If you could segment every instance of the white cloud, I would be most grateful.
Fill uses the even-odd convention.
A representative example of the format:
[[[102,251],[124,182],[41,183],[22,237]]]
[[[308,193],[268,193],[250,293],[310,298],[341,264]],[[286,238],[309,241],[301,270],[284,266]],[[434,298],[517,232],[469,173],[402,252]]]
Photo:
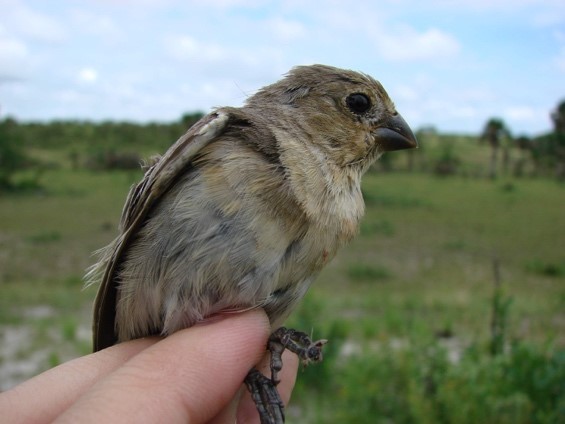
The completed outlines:
[[[63,25],[55,19],[45,14],[36,11],[19,1],[9,1],[2,9],[5,26],[9,31],[24,37],[45,42],[59,42],[64,41],[67,37],[67,33]]]
[[[543,28],[550,27],[555,27],[559,25],[562,25],[565,20],[565,7],[564,10],[559,11],[553,10],[548,10],[536,13],[533,16],[532,22],[535,27]]]
[[[2,19],[0,26],[0,82],[26,80],[31,78],[33,71],[37,70],[39,65],[46,55],[45,49],[38,49],[38,43],[58,43],[65,39],[66,33],[61,25],[55,20],[43,14],[36,12],[18,0],[0,0],[0,7]]]
[[[419,32],[408,26],[402,26],[402,27],[379,32],[374,35],[374,41],[380,54],[385,58],[394,61],[413,61],[437,59],[445,58],[454,56],[458,54],[461,48],[460,43],[451,35],[437,28],[431,28],[423,32]]]
[[[554,62],[557,67],[561,72],[565,73],[565,47],[562,47],[558,55],[554,58]]]
[[[302,23],[295,21],[285,19],[278,17],[265,21],[265,28],[269,31],[277,38],[285,41],[298,39],[304,37],[307,33],[306,27]]]
[[[548,125],[547,116],[538,114],[544,105],[555,106],[557,92],[562,91],[565,68],[564,0],[432,0],[425,2],[406,0],[311,1],[219,0],[213,2],[169,0],[97,0],[54,2],[35,0],[0,0],[0,76],[19,80],[1,85],[2,107],[23,118],[44,118],[73,116],[120,119],[174,119],[186,111],[240,103],[256,89],[277,79],[294,64],[319,62],[365,71],[382,80],[402,114],[415,126],[429,122],[441,129],[478,131],[489,116],[504,116],[512,127],[530,132],[542,131]],[[546,42],[544,48],[536,48],[537,41]],[[530,78],[545,71],[543,78]],[[470,33],[475,27],[478,31],[476,38]]]
[[[503,115],[510,120],[521,121],[533,121],[539,117],[539,112],[533,108],[528,106],[511,106],[504,109]]]
[[[553,61],[559,71],[565,72],[565,31],[556,30],[553,34],[554,39],[556,40],[559,45],[559,49],[558,53],[554,56]]]
[[[399,84],[392,90],[390,91],[394,93],[394,98],[403,101],[408,101],[412,102],[416,101],[420,98],[420,94],[418,90],[411,86],[403,84]]]
[[[177,66],[188,66],[187,71],[191,78],[197,77],[209,81],[216,81],[220,79],[228,79],[233,82],[243,82],[251,80],[257,81],[265,78],[269,79],[280,75],[282,56],[281,51],[270,46],[266,47],[260,44],[239,46],[234,47],[226,44],[222,45],[214,42],[202,41],[189,35],[164,36],[164,47],[169,57],[179,62]]]
[[[239,7],[254,8],[261,5],[267,2],[264,0],[216,0],[212,1],[206,0],[196,0],[196,5],[201,6],[208,8],[212,7],[216,9],[231,9]]]
[[[450,110],[449,114],[454,117],[459,118],[474,118],[478,116],[479,112],[476,107],[475,107],[468,105],[463,105],[459,106],[456,106]]]
[[[95,83],[98,79],[98,73],[95,69],[88,67],[86,67],[81,69],[78,73],[78,81],[82,83],[85,83],[90,84]]]
[[[565,44],[565,31],[563,31],[557,30],[553,32],[553,36],[555,39],[557,41],[563,44]]]
[[[389,6],[391,10],[400,9],[409,10],[413,13],[433,11],[439,16],[453,14],[465,15],[464,19],[475,19],[479,17],[488,15],[498,17],[502,20],[509,19],[513,21],[522,20],[531,26],[541,28],[562,26],[565,21],[565,9],[563,0],[448,0],[429,0],[424,2],[413,0],[396,0],[387,2],[384,7]]]
[[[22,41],[15,39],[5,38],[4,39],[0,33],[0,81],[25,78],[29,70],[30,65],[28,48]]]
[[[70,19],[73,25],[73,29],[79,32],[96,36],[110,42],[115,43],[117,39],[124,37],[123,31],[113,18],[106,15],[102,15],[85,10],[75,9],[69,12]]]
[[[53,97],[57,100],[63,103],[71,104],[76,105],[83,103],[85,95],[82,93],[73,89],[64,89],[54,93]]]
[[[378,55],[377,59],[384,59],[390,62],[410,62],[434,60],[455,57],[461,50],[461,44],[454,35],[433,24],[424,29],[419,29],[404,18],[396,16],[398,12],[394,13],[395,8],[388,4],[376,7],[374,2],[335,2],[331,7],[314,9],[310,11],[315,17],[317,21],[314,26],[315,32],[323,34],[322,41],[339,45],[346,39],[355,45],[349,44],[346,48],[358,49],[365,45],[369,44],[369,48],[373,47]],[[334,51],[334,55],[342,55],[342,52]],[[375,52],[369,52],[373,57]]]
[[[456,1],[450,0],[433,0],[426,3],[426,6],[431,7],[449,7],[461,9],[486,11],[487,10],[504,10],[504,11],[521,9],[533,6],[537,8],[544,7],[553,7],[562,8],[562,0],[489,0],[460,0]],[[409,3],[415,0],[408,0],[403,3]]]
[[[218,44],[202,42],[197,40],[193,37],[188,35],[180,35],[176,36],[167,37],[165,41],[167,51],[174,58],[181,61],[188,60],[199,62],[220,62],[230,55],[229,50]]]

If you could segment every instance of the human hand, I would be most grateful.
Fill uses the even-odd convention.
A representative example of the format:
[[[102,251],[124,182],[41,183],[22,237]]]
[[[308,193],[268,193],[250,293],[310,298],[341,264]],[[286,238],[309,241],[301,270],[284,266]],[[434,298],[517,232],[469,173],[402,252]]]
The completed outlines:
[[[248,392],[242,388],[242,382],[252,366],[261,363],[259,368],[265,371],[269,368],[264,348],[271,328],[263,311],[253,311],[245,313],[221,316],[208,322],[177,332],[164,339],[153,337],[122,343],[96,353],[70,361],[48,371],[0,395],[0,410],[2,422],[19,423],[41,423],[45,422],[70,423],[128,422],[143,423],[165,422],[170,423],[234,423],[259,423],[259,417]],[[295,355],[286,352],[282,380],[278,387],[283,401],[287,404],[295,381],[298,360]]]

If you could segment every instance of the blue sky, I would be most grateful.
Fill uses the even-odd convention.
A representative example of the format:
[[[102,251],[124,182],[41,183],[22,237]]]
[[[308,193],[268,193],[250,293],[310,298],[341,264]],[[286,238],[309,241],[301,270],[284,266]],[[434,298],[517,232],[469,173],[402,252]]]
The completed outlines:
[[[12,116],[19,120],[74,119],[152,121],[174,121],[187,111],[207,111],[216,106],[242,104],[246,97],[262,86],[277,80],[294,65],[320,63],[362,71],[381,81],[401,112],[414,129],[431,124],[441,131],[477,133],[489,117],[501,117],[515,134],[539,134],[551,129],[549,114],[565,96],[565,2],[561,0],[402,0],[310,1],[214,0],[210,1],[144,0],[0,0],[0,117]]]

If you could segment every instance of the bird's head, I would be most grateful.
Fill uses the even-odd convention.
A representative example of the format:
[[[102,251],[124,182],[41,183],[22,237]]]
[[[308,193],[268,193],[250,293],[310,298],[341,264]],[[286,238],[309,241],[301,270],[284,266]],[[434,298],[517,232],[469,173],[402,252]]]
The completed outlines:
[[[296,66],[281,80],[262,89],[248,100],[247,105],[254,108],[261,108],[275,118],[272,123],[290,135],[315,145],[325,157],[341,167],[352,166],[364,170],[383,152],[417,147],[417,141],[409,126],[398,112],[382,85],[368,75],[323,65]]]

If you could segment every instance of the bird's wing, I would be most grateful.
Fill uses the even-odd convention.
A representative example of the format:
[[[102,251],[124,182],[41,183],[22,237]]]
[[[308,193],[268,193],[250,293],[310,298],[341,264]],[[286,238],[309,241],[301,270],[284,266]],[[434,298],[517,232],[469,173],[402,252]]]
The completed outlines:
[[[120,226],[120,234],[107,249],[98,264],[89,272],[91,281],[94,275],[102,275],[101,282],[94,306],[93,334],[94,352],[103,349],[116,343],[115,322],[117,289],[116,272],[122,256],[132,237],[143,223],[148,212],[171,186],[179,174],[183,172],[199,151],[223,133],[227,127],[230,115],[223,111],[219,110],[204,117],[187,131],[174,145],[170,147],[162,158],[147,170],[142,180],[130,190],[122,214]]]

